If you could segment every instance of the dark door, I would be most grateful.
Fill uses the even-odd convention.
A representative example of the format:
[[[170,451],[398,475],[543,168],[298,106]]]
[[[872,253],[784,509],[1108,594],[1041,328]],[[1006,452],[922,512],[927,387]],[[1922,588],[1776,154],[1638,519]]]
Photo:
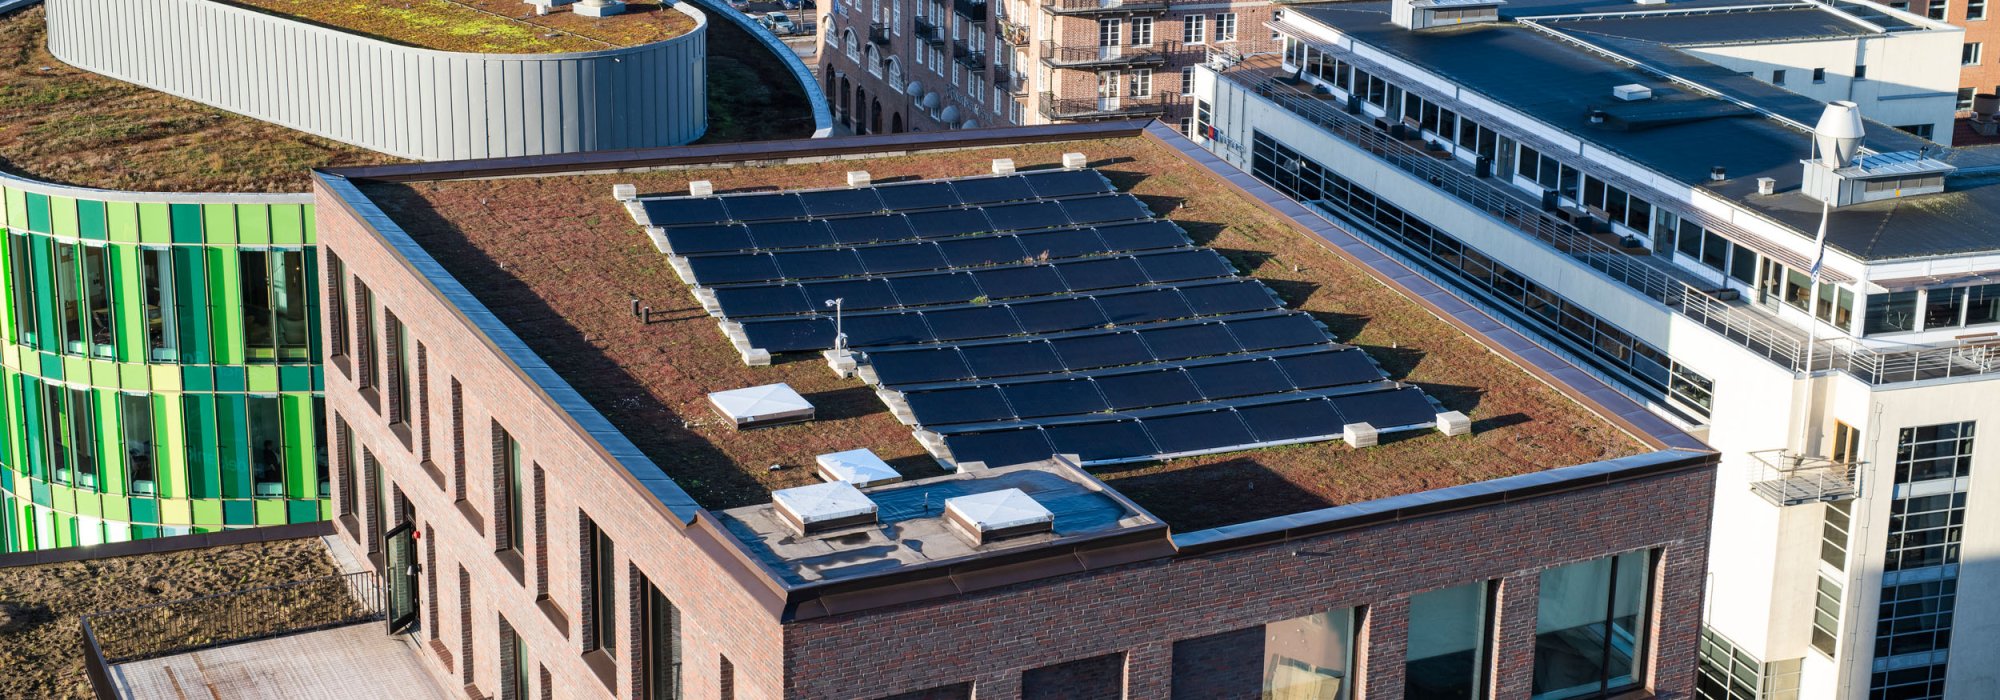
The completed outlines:
[[[419,568],[416,556],[414,528],[412,522],[406,521],[384,534],[385,565],[382,574],[389,633],[395,634],[407,630],[418,618],[417,587]]]

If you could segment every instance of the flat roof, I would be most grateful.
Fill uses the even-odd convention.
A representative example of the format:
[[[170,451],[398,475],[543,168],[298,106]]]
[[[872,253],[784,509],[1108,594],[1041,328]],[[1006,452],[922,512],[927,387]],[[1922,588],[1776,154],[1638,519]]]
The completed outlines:
[[[1353,261],[1192,158],[1205,154],[1186,140],[1095,126],[882,137],[899,142],[868,152],[873,139],[755,145],[755,151],[853,149],[841,159],[726,155],[727,149],[662,149],[644,154],[717,153],[707,159],[647,171],[638,153],[549,158],[547,168],[625,170],[614,174],[534,174],[533,158],[489,172],[534,177],[428,180],[426,172],[447,177],[447,164],[343,171],[414,241],[701,506],[718,511],[766,504],[772,490],[814,483],[815,455],[867,447],[913,481],[946,473],[863,380],[837,377],[816,354],[777,355],[770,366],[749,366],[611,191],[614,184],[636,184],[640,193],[682,193],[690,180],[709,180],[718,193],[838,187],[849,170],[868,170],[877,184],[982,174],[994,158],[1010,158],[1024,171],[1055,168],[1065,152],[1083,152],[1120,192],[1129,193],[1274,290],[1289,308],[1303,310],[1400,380],[1475,421],[1472,436],[1450,437],[1431,431],[1383,436],[1381,445],[1359,450],[1337,442],[1302,444],[1092,469],[1109,486],[1179,530],[1199,530],[1654,451],[1618,423],[1579,402],[1592,400],[1554,388],[1548,375],[1519,367],[1431,307],[1385,286],[1386,275]],[[790,384],[817,407],[818,419],[810,423],[739,432],[709,415],[708,392],[780,382]],[[639,323],[630,310],[634,298],[652,311],[651,323]]]
[[[660,0],[627,0],[623,14],[598,19],[575,13],[573,4],[546,15],[537,15],[534,5],[517,0],[346,0],[338,3],[325,0],[211,0],[408,46],[454,52],[516,54],[534,54],[596,51],[655,42],[684,34],[696,26],[693,20]]]
[[[1549,125],[1687,185],[1716,193],[1791,228],[1795,235],[1810,239],[1817,230],[1819,206],[1813,202],[1809,219],[1803,213],[1801,160],[1810,154],[1808,134],[1742,105],[1747,104],[1807,125],[1816,122],[1824,104],[1688,54],[1660,39],[1597,31],[1593,25],[1608,25],[1634,35],[1647,23],[1664,22],[1662,33],[1681,33],[1684,27],[1713,22],[1741,36],[1757,33],[1783,34],[1737,15],[1628,17],[1623,19],[1542,21],[1544,26],[1564,34],[1566,40],[1511,21],[1409,31],[1388,23],[1388,3],[1361,2],[1292,6],[1286,10],[1335,28],[1358,41],[1414,64]],[[1843,208],[1834,213],[1828,245],[1866,261],[2000,250],[2000,239],[1967,222],[1988,221],[2000,210],[2000,191],[1985,177],[1953,177],[1944,193]],[[1944,147],[1871,120],[1863,145],[1877,152],[1930,150],[1942,154]],[[1587,45],[1691,81],[1731,99],[1721,99],[1586,49]],[[1629,83],[1647,86],[1655,96],[1644,103],[1622,103],[1611,96],[1611,88]],[[1781,17],[1799,27],[1819,26],[1820,19],[1805,20],[1798,10],[1758,10],[1756,17]],[[1778,195],[1757,195],[1757,178],[1774,178]],[[1588,123],[1591,110],[1607,111],[1611,118],[1602,126]],[[1715,166],[1726,168],[1727,181],[1708,180]],[[1723,20],[1738,16],[1740,28]]]
[[[1652,15],[1608,15],[1599,17],[1540,21],[1567,31],[1678,45],[1744,43],[1866,36],[1880,33],[1818,7],[1801,5],[1780,5],[1695,13]]]
[[[54,184],[142,192],[306,192],[311,183],[310,168],[399,162],[388,156],[179,98],[70,66],[51,55],[46,48],[45,9],[39,5],[0,16],[0,84],[7,87],[0,99],[0,170]]]

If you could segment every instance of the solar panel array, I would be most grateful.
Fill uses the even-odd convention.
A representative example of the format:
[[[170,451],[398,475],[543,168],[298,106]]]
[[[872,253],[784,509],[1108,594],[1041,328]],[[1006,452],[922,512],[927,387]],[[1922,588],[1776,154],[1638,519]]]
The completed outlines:
[[[840,333],[880,396],[937,456],[948,461],[1005,465],[1074,452],[1090,465],[1338,438],[1347,424],[1365,422],[1385,432],[1431,426],[1438,410],[1418,389],[1393,382],[1362,350],[1340,344],[1310,315],[1288,310],[1260,281],[1240,276],[1228,260],[1205,248],[1094,170],[1057,171],[812,191],[643,199],[638,203],[655,242],[749,359],[755,354],[832,350]],[[841,300],[838,322],[826,302]]]

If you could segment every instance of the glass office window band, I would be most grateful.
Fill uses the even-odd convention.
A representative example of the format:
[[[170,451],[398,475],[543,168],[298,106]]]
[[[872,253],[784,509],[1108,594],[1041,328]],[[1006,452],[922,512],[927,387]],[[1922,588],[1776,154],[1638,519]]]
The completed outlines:
[[[1652,575],[1652,552],[1638,551],[1569,565],[1542,572],[1539,582],[1533,696],[1537,700],[1552,700],[1597,695],[1637,686],[1643,680]]]
[[[1486,697],[1492,636],[1495,587],[1489,582],[1479,582],[1415,595],[1410,598],[1405,661],[1405,700],[1482,700]]]
[[[1360,615],[1359,608],[1345,608],[1267,624],[1264,629],[1264,660],[1262,697],[1277,700],[1346,700],[1353,697],[1356,625]]]

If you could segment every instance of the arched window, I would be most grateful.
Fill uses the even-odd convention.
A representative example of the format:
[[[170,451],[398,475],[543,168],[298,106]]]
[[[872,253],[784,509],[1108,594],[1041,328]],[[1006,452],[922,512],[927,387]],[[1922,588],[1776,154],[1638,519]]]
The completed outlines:
[[[886,59],[885,64],[886,79],[891,89],[899,93],[904,92],[907,88],[902,67],[897,57],[891,56]]]
[[[851,61],[860,62],[860,44],[853,30],[850,28],[843,30],[843,44],[845,53]]]
[[[882,77],[883,71],[879,54],[875,46],[871,43],[865,47],[865,64],[869,73],[878,77]]]

